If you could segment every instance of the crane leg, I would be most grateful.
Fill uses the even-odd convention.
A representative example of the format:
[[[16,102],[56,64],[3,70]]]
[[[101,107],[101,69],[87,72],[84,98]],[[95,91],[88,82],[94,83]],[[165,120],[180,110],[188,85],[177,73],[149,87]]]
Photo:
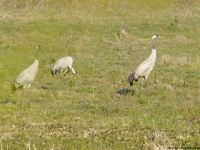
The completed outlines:
[[[21,99],[20,106],[21,108],[23,96],[24,88],[22,90],[22,94]]]
[[[65,76],[67,72],[68,71],[65,71],[63,76]]]
[[[63,90],[64,92],[64,87],[65,83],[64,79],[65,79],[63,75]]]
[[[29,87],[28,90],[28,108],[30,108],[29,101]]]
[[[138,98],[140,97],[140,92],[141,88],[144,78],[143,78],[140,85],[139,93]]]
[[[62,79],[62,70],[60,73],[60,79]]]
[[[147,79],[145,80],[146,92],[146,99],[147,97]]]

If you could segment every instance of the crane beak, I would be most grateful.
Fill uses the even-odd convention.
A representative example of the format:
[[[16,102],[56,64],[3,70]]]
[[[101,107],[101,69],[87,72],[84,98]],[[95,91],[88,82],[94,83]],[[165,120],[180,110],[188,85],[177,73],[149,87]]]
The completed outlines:
[[[75,74],[79,77],[80,77],[77,72]]]
[[[77,77],[82,78],[77,74],[76,73]]]
[[[158,36],[158,38],[163,38],[165,37]]]

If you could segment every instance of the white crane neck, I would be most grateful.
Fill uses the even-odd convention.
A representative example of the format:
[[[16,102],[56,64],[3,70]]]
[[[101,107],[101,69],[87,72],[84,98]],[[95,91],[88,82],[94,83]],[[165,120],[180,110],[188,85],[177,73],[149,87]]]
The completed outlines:
[[[156,56],[156,49],[152,49],[152,51],[149,57],[152,58],[152,57],[155,58]]]

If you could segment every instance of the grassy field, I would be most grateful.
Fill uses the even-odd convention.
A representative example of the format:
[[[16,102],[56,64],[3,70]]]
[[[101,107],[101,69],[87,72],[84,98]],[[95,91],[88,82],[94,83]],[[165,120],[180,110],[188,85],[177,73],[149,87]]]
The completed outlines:
[[[0,149],[111,149],[167,149],[173,147],[197,148],[200,144],[200,60],[200,10],[198,1],[191,4],[185,1],[177,6],[179,0],[162,3],[140,3],[136,0],[133,6],[131,2],[107,1],[88,3],[91,1],[72,1],[70,6],[59,1],[55,4],[50,3],[25,3],[1,3],[0,18],[0,96]],[[141,92],[141,98],[138,98],[139,86],[141,79],[130,87],[128,80],[128,73],[133,70],[150,55],[152,48],[151,38],[155,33],[165,38],[156,40],[157,58],[156,64],[148,79],[148,97],[146,98],[144,85]],[[27,104],[28,93],[26,88],[21,109],[19,105],[21,98],[21,89],[12,96],[9,81],[33,63],[35,59],[35,49],[38,44],[42,45],[39,53],[40,61],[38,73],[29,91],[30,97],[30,109]],[[74,60],[73,67],[78,73],[80,77],[75,76],[70,70],[62,81],[59,74],[55,78],[51,74],[51,66],[58,59],[65,56],[71,56]]]

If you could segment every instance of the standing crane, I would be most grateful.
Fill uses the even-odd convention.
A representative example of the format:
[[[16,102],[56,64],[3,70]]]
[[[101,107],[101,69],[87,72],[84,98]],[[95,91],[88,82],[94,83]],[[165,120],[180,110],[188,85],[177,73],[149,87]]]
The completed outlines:
[[[12,94],[18,89],[22,89],[22,95],[21,99],[20,106],[21,107],[23,97],[23,93],[25,88],[28,87],[28,107],[30,107],[29,102],[29,89],[34,80],[36,75],[38,71],[39,59],[38,51],[39,51],[40,46],[39,44],[36,48],[36,58],[34,63],[18,75],[18,76],[13,78],[11,82],[11,88]]]
[[[149,74],[153,69],[155,65],[156,59],[156,52],[155,43],[155,39],[160,38],[164,38],[160,36],[156,34],[152,37],[153,47],[152,51],[149,57],[143,62],[133,71],[129,73],[129,75],[128,79],[131,86],[133,85],[133,80],[138,81],[138,78],[141,77],[144,79],[141,82],[140,86],[139,93],[138,97],[140,97],[140,92],[143,81],[145,78],[146,94],[146,98],[147,96],[147,79]]]

